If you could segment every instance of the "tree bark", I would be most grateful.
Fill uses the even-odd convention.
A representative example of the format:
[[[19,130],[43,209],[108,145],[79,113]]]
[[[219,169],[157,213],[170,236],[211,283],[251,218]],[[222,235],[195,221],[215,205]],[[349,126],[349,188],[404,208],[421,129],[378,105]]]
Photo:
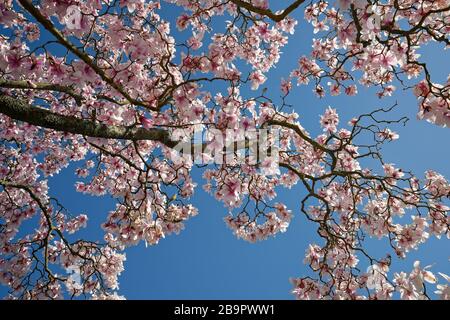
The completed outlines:
[[[71,116],[62,115],[43,108],[32,106],[25,102],[18,99],[0,93],[0,112],[15,120],[23,121],[33,125],[49,129],[92,137],[109,139],[138,140],[149,140],[158,141],[171,148],[173,148],[178,142],[171,140],[169,134],[166,130],[158,129],[131,128],[120,126],[108,125],[94,122],[90,120],[82,119]]]

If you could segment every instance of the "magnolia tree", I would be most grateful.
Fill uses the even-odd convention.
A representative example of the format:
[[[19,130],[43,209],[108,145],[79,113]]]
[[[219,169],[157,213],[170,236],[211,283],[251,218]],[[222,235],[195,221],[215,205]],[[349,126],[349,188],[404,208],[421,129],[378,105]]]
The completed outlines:
[[[309,244],[304,261],[315,275],[292,279],[293,293],[297,299],[387,299],[399,296],[404,299],[429,299],[431,292],[444,299],[450,299],[450,276],[415,263],[409,271],[387,274],[392,264],[432,237],[449,238],[449,183],[440,173],[429,170],[422,179],[383,160],[380,146],[399,137],[391,128],[407,119],[387,120],[392,106],[357,116],[342,127],[335,109],[328,108],[319,120],[324,132],[318,136],[310,135],[287,102],[296,85],[309,85],[320,98],[327,94],[356,96],[359,86],[377,86],[380,97],[394,94],[394,83],[410,90],[418,100],[418,117],[440,126],[450,126],[450,81],[438,84],[416,50],[431,42],[449,46],[450,22],[450,0],[342,0],[338,1],[298,0],[290,3],[262,0],[1,0],[0,7],[0,246],[0,282],[10,288],[10,298],[29,299],[88,297],[95,299],[118,299],[118,277],[123,270],[125,248],[144,242],[153,246],[169,234],[181,232],[184,222],[199,213],[189,201],[197,186],[191,175],[192,167],[204,167],[204,188],[229,209],[224,221],[237,237],[252,242],[265,240],[288,228],[293,212],[300,212],[317,227],[317,243]],[[80,181],[74,186],[78,192],[95,196],[110,195],[117,203],[102,226],[105,233],[102,241],[83,239],[72,241],[79,229],[86,226],[88,216],[71,214],[48,190],[48,179],[73,163]],[[298,57],[298,66],[269,91],[262,89],[269,71],[282,60],[282,50],[298,25],[292,14],[300,10],[315,32],[310,54]],[[297,184],[304,188],[306,195],[295,208],[288,208],[276,194],[277,188],[290,188]],[[382,256],[376,256],[365,244],[366,237],[376,237],[391,248]],[[61,269],[77,270],[78,277],[62,275]],[[33,229],[21,227],[28,218],[36,224]],[[203,131],[200,143],[193,133]],[[180,14],[171,18],[167,10]]]

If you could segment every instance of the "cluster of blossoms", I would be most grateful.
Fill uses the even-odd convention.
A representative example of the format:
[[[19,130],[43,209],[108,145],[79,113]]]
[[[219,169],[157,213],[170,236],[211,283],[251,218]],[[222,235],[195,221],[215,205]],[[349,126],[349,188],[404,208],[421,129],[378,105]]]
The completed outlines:
[[[436,124],[442,126],[450,127],[450,108],[449,101],[450,75],[445,85],[432,83],[431,86],[428,81],[423,80],[416,85],[414,89],[414,93],[420,102],[419,107],[420,107],[418,115],[419,119],[425,119],[428,121]]]
[[[125,246],[134,245],[144,240],[146,244],[154,245],[158,243],[160,239],[172,233],[178,234],[184,227],[182,222],[197,214],[197,209],[190,205],[184,206],[170,204],[167,208],[161,207],[156,207],[153,213],[150,208],[145,212],[141,213],[137,212],[129,211],[127,207],[122,205],[115,211],[110,213],[107,220],[103,225],[103,228],[107,233],[104,238],[110,243],[116,246]]]
[[[241,213],[236,217],[229,215],[224,219],[229,228],[233,231],[236,236],[250,242],[265,240],[270,236],[276,235],[277,233],[286,231],[292,217],[291,211],[287,209],[285,205],[278,203],[275,206],[276,211],[274,212],[263,213],[265,220],[262,224],[257,224],[258,215],[250,221],[250,217],[245,213]]]
[[[373,257],[364,246],[365,236],[386,239],[395,255],[402,258],[433,236],[450,237],[448,211],[449,183],[442,175],[428,170],[424,181],[382,160],[381,145],[400,137],[386,125],[402,122],[375,119],[383,109],[353,119],[342,129],[337,111],[329,106],[318,121],[324,132],[314,138],[301,124],[297,112],[285,112],[293,79],[299,84],[314,82],[314,90],[320,98],[326,93],[322,80],[327,79],[331,95],[357,95],[358,89],[345,64],[353,61],[353,71],[362,71],[361,84],[381,86],[380,97],[394,93],[393,80],[403,74],[412,79],[424,72],[427,78],[416,85],[414,92],[422,104],[419,116],[441,125],[449,125],[448,85],[433,84],[426,66],[419,61],[416,47],[431,41],[448,42],[447,1],[422,1],[418,11],[409,0],[374,2],[355,0],[338,1],[339,10],[322,0],[313,1],[305,8],[305,17],[314,27],[314,32],[325,37],[314,40],[311,56],[302,56],[296,69],[281,84],[282,104],[276,103],[261,89],[298,23],[287,15],[304,1],[297,1],[285,11],[272,12],[268,0],[179,0],[155,1],[141,0],[99,1],[5,0],[0,5],[0,23],[8,30],[0,35],[0,255],[0,282],[10,287],[10,298],[45,299],[85,296],[95,299],[120,299],[118,277],[124,269],[125,248],[139,244],[156,245],[165,236],[179,233],[187,220],[199,213],[189,202],[197,186],[190,173],[198,158],[207,164],[222,159],[204,171],[204,188],[230,211],[224,220],[237,237],[253,243],[286,231],[293,212],[277,200],[277,188],[305,187],[306,195],[300,202],[300,211],[314,224],[323,243],[309,246],[305,261],[318,276],[293,280],[295,296],[301,299],[389,299],[398,291],[402,298],[427,298],[424,282],[438,282],[432,273],[416,264],[412,273],[396,273],[393,280],[387,279],[391,259]],[[73,216],[50,192],[47,180],[70,166],[76,166],[76,191],[86,195],[111,196],[117,204],[103,223],[104,237],[96,240],[71,240],[87,225],[88,217],[84,214]],[[173,24],[188,40],[177,39],[162,9],[175,4],[183,10]],[[359,270],[364,258],[382,274],[376,279]],[[214,32],[213,20],[220,15],[229,18],[222,33]],[[268,133],[264,143],[254,141],[259,129],[276,128],[278,134]],[[199,148],[200,154],[176,153],[180,143]],[[199,129],[207,129],[206,142],[198,144],[192,136]],[[438,284],[436,294],[449,299],[449,285]],[[379,167],[365,168],[365,159],[371,157],[379,161]],[[27,234],[22,224],[28,219],[38,226]],[[61,268],[73,271],[71,276],[57,274]],[[405,22],[412,27],[408,30],[398,29]],[[212,155],[206,152],[210,147],[218,152]],[[410,213],[413,221],[401,218]],[[256,94],[247,99],[246,91]]]
[[[320,280],[309,277],[293,279],[294,293],[298,299],[388,299],[396,297],[395,292],[401,293],[398,297],[405,299],[430,299],[425,290],[425,282],[435,284],[438,280],[429,270],[420,269],[418,261],[414,266],[414,270],[408,275],[403,272],[393,274],[393,280],[389,280],[388,272],[391,261],[390,255],[382,259],[374,259],[363,246],[364,237],[360,232],[371,237],[388,238],[394,253],[403,259],[411,249],[416,249],[433,235],[439,238],[443,235],[450,239],[448,211],[449,207],[442,202],[449,197],[449,182],[441,175],[432,171],[428,171],[422,185],[420,181],[410,173],[397,168],[392,164],[382,163],[382,174],[377,174],[368,169],[361,169],[359,148],[365,150],[366,146],[352,145],[348,142],[356,136],[352,132],[364,129],[381,138],[375,145],[398,138],[396,133],[385,128],[377,128],[375,132],[369,127],[362,126],[362,118],[353,120],[349,123],[354,127],[351,131],[345,130],[329,129],[330,121],[324,120],[330,117],[333,111],[329,108],[321,118],[321,124],[327,132],[327,137],[320,136],[316,141],[324,142],[334,139],[324,151],[333,150],[334,154],[330,154],[333,169],[334,176],[323,171],[320,176],[311,177],[311,181],[324,183],[317,192],[311,192],[306,199],[313,198],[318,202],[307,207],[303,205],[302,210],[310,221],[321,223],[318,232],[325,241],[323,245],[309,245],[304,262],[320,275]],[[356,272],[360,257],[368,258],[369,262],[382,270],[375,282],[369,273]],[[436,292],[442,298],[448,298],[448,284],[438,284]],[[409,209],[416,209],[419,214],[410,216],[413,223],[408,224],[403,217]],[[448,281],[448,276],[442,274],[443,279]],[[314,187],[310,186],[306,190],[310,190]],[[303,171],[298,166],[297,171]]]
[[[0,172],[0,183],[3,189],[0,194],[1,204],[0,209],[2,221],[0,239],[1,252],[0,265],[0,283],[11,287],[11,298],[25,298],[36,299],[49,298],[54,299],[63,297],[64,288],[61,284],[62,280],[67,291],[74,296],[82,294],[101,294],[108,296],[108,291],[118,289],[118,277],[123,270],[125,255],[117,252],[114,248],[93,242],[79,241],[69,242],[62,233],[72,234],[85,227],[89,217],[83,214],[71,218],[60,204],[48,195],[47,180],[40,179],[41,175],[50,176],[56,174],[70,162],[78,160],[84,156],[86,151],[84,144],[76,139],[66,145],[57,144],[65,135],[47,131],[37,134],[37,128],[26,124],[15,124],[8,118],[2,116],[1,125],[2,140],[6,141],[13,135],[11,131],[14,126],[14,140],[21,148],[13,148],[5,141],[0,148],[2,165]],[[64,269],[76,269],[84,283],[74,283],[66,276],[53,273],[49,269],[51,264],[57,265]],[[35,221],[39,224],[34,232],[18,239],[23,222],[30,219]],[[35,253],[45,246],[45,255],[41,256]]]
[[[433,273],[428,270],[430,266],[420,268],[420,261],[415,261],[413,270],[409,274],[405,272],[394,273],[392,282],[388,279],[389,267],[385,262],[373,265],[366,273],[362,273],[359,277],[353,278],[349,273],[341,269],[339,274],[341,278],[338,286],[333,285],[331,281],[316,281],[310,278],[294,278],[290,280],[294,287],[292,292],[297,298],[301,300],[334,299],[339,300],[348,299],[359,300],[374,299],[381,300],[390,299],[397,296],[401,299],[408,300],[423,300],[430,299],[425,289],[428,284],[436,284],[436,289],[434,293],[444,300],[448,300],[450,292],[450,277],[443,273],[439,273],[442,279],[448,283],[437,284],[439,280]],[[323,259],[322,248],[315,246],[310,246],[306,254],[305,262],[311,265],[315,264],[316,268],[320,268],[321,263],[319,261]],[[323,279],[326,279],[331,270],[322,268]],[[329,260],[341,263],[334,254],[330,256]],[[352,262],[345,261],[346,264],[351,264]],[[369,292],[368,295],[363,292]]]
[[[327,84],[331,95],[338,95],[343,92],[350,96],[357,94],[356,79],[351,72],[360,71],[362,75],[359,80],[360,85],[382,87],[378,97],[391,96],[396,88],[393,84],[393,80],[403,78],[402,83],[409,81],[414,89],[414,94],[418,97],[420,104],[418,117],[441,126],[450,126],[450,86],[448,81],[443,84],[433,83],[426,63],[420,60],[420,55],[417,51],[420,46],[433,42],[447,46],[450,44],[448,36],[450,28],[448,17],[449,6],[446,0],[435,1],[429,0],[413,1],[409,0],[395,1],[374,1],[340,0],[335,3],[321,0],[312,2],[305,9],[305,18],[314,28],[314,33],[321,37],[313,40],[310,57],[302,56],[299,60],[298,68],[292,71],[288,82],[295,79],[299,85],[305,85],[312,81],[315,85],[314,90],[319,97],[323,97],[327,91],[323,86],[323,80],[328,79]],[[417,78],[425,73],[425,79],[416,84],[410,79]]]

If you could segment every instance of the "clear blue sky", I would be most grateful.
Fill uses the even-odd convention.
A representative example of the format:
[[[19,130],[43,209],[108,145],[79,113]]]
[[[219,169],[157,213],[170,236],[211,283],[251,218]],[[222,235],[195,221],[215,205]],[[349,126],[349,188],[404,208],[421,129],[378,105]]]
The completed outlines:
[[[120,278],[120,293],[130,299],[291,299],[289,278],[305,275],[310,272],[302,262],[307,244],[316,240],[315,227],[307,222],[298,209],[304,191],[300,186],[287,191],[279,190],[279,198],[290,207],[295,216],[287,232],[263,242],[251,244],[235,238],[222,220],[228,210],[201,189],[201,170],[195,169],[194,174],[199,185],[191,203],[199,209],[200,214],[186,223],[186,228],[177,236],[169,236],[156,246],[145,248],[144,244],[126,249],[127,258],[125,269]],[[416,120],[417,102],[411,91],[397,91],[393,97],[381,100],[376,97],[375,90],[369,90],[359,87],[360,94],[356,97],[327,97],[319,101],[312,92],[312,88],[308,86],[295,88],[288,101],[300,115],[302,125],[313,134],[319,133],[319,115],[330,105],[339,111],[342,125],[352,117],[381,106],[390,106],[397,100],[399,104],[396,114],[406,115],[411,118],[406,127],[396,129],[401,139],[384,147],[384,159],[401,167],[412,170],[422,178],[424,170],[432,168],[450,178],[450,129],[437,127],[424,121]],[[73,213],[86,213],[89,217],[88,229],[79,233],[95,239],[102,235],[100,225],[115,205],[115,201],[109,197],[98,198],[81,195],[75,192],[74,185],[76,178],[73,172],[76,166],[71,166],[56,177],[50,180],[50,193],[57,198]],[[270,88],[269,92],[277,92],[281,77],[285,77],[296,66],[298,57],[309,52],[313,36],[312,29],[302,20],[303,14],[301,10],[294,15],[301,21],[287,46],[283,50],[282,58],[277,68],[268,74],[269,79],[264,86]],[[420,258],[423,265],[435,263],[434,269],[450,273],[450,253],[448,240],[437,241],[433,238],[416,252],[412,252],[405,261],[394,260],[394,270],[411,270],[413,261]],[[428,62],[436,81],[444,81],[448,74],[448,54],[441,49],[428,47],[421,50]],[[384,257],[385,244],[374,241],[370,245],[373,251]],[[6,287],[0,287],[0,296],[6,295]],[[173,16],[174,11],[170,9],[165,17]],[[220,28],[224,24],[216,24]]]

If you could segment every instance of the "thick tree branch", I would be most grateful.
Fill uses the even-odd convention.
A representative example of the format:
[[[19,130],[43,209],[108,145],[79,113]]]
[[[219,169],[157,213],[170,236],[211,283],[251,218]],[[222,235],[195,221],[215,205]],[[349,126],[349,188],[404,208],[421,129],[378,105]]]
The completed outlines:
[[[6,95],[0,94],[0,112],[16,120],[23,121],[33,125],[65,132],[93,137],[109,139],[140,140],[151,140],[160,142],[169,147],[174,147],[178,142],[171,140],[167,131],[159,129],[130,128],[122,126],[114,126],[97,123],[89,120],[81,119],[72,116],[60,115],[48,110],[30,105],[18,99]]]
[[[178,147],[180,153],[194,153],[198,148],[202,152],[206,151],[208,147],[208,143],[203,143],[199,145],[187,143],[182,143],[170,139],[169,132],[162,129],[148,129],[142,128],[108,125],[70,116],[58,114],[46,109],[40,107],[32,106],[18,99],[0,93],[0,113],[1,113],[15,120],[23,121],[33,125],[49,129],[96,138],[117,139],[136,141],[141,140],[150,140],[159,142],[170,148]],[[310,143],[323,151],[330,152],[330,151],[307,136],[297,127],[280,121],[272,121],[272,124],[290,128],[300,134],[305,141]],[[224,146],[223,151],[230,151],[250,148],[252,143],[246,139],[241,141],[232,142],[228,145]]]
[[[97,138],[131,140],[131,141],[146,140],[158,141],[170,148],[176,147],[180,142],[171,140],[168,131],[161,129],[129,128],[131,127],[108,125],[94,122],[90,120],[82,119],[71,116],[58,114],[46,109],[30,105],[18,99],[0,93],[0,113],[4,114],[13,119],[26,122],[33,125],[50,129]],[[329,154],[333,160],[334,165],[336,161],[334,153],[308,136],[296,125],[288,123],[284,121],[271,120],[266,124],[285,127],[290,129],[297,133],[303,140],[318,149]],[[249,148],[251,143],[246,140],[232,143],[224,147],[224,150],[236,150]],[[194,144],[191,145],[191,154],[197,147],[204,152],[207,148],[208,144],[204,143],[198,146]],[[186,152],[183,148],[187,147],[187,143],[183,143],[180,152]]]

